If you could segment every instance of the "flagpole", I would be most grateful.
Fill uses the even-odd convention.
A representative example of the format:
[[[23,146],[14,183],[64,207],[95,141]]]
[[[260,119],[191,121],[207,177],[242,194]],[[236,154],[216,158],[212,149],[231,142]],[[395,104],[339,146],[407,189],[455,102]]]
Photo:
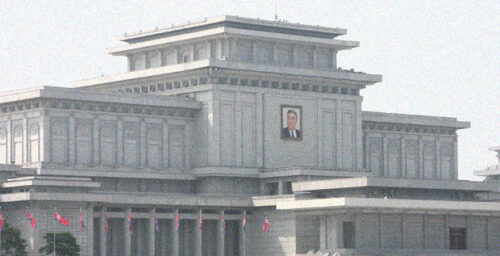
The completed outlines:
[[[53,247],[54,251],[54,255],[57,256],[56,249],[56,228],[54,225],[54,237],[53,235],[54,239],[54,245]],[[55,206],[54,211],[54,213],[57,211]],[[55,222],[54,223],[55,225]]]
[[[83,231],[81,229],[82,229],[81,225],[83,224],[80,223],[80,238],[79,241],[80,239],[79,244],[80,242],[80,247],[83,248],[82,243],[82,233]],[[82,214],[81,216],[82,212],[81,212],[82,210],[80,206],[80,222],[81,222],[82,220],[83,222],[82,216],[81,218]]]
[[[1,244],[2,239],[1,236],[3,227],[0,227],[0,254],[2,249],[1,245],[2,243]],[[1,206],[0,207],[0,214],[2,214],[2,218],[3,218],[3,214]],[[4,219],[2,224],[4,227],[5,223],[5,222]]]
[[[35,255],[37,250],[36,244],[37,246],[36,241],[36,225],[34,229],[32,226],[32,228],[33,242],[34,240],[33,244]],[[26,210],[29,211],[29,207],[28,206]],[[30,222],[31,224],[31,219]]]

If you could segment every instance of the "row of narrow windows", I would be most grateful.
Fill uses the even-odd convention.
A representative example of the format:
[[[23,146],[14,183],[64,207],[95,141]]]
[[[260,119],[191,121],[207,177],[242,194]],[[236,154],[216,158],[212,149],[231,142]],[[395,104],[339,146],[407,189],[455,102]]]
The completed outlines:
[[[359,90],[355,88],[339,87],[332,87],[316,85],[303,84],[286,82],[270,81],[265,81],[244,79],[220,77],[215,82],[219,84],[225,84],[247,86],[280,89],[288,89],[309,91],[322,92],[327,92],[359,96]],[[200,85],[204,85],[208,83],[208,78],[202,77],[203,78],[196,79],[196,78],[170,82],[147,85],[118,89],[118,92],[127,93],[153,93],[168,90]]]

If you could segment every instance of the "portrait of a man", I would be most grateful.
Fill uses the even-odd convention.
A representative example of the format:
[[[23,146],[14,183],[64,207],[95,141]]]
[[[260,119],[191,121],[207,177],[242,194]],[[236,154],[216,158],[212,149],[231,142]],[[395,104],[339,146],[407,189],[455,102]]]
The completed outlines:
[[[281,138],[289,140],[302,140],[302,133],[301,106],[295,106],[281,105],[281,115],[282,123]]]

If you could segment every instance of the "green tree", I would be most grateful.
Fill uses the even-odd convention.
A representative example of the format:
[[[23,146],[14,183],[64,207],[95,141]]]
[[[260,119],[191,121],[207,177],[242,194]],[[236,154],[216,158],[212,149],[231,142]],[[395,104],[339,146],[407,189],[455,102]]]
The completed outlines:
[[[4,229],[1,233],[1,247],[0,256],[27,256],[26,248],[27,244],[26,240],[22,238],[20,230],[15,227],[12,227],[6,223],[4,224]]]
[[[76,242],[75,237],[69,232],[59,232],[55,234],[56,240],[56,252],[57,256],[78,256],[80,251],[80,246]],[[47,233],[43,236],[46,241],[46,245],[40,248],[39,252],[48,255],[52,254],[54,251],[54,233]]]

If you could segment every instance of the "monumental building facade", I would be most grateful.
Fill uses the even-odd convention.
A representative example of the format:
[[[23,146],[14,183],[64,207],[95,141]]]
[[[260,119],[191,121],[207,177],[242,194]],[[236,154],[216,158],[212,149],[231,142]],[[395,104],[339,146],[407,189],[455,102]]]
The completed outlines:
[[[381,76],[337,67],[337,52],[357,47],[360,43],[337,38],[346,34],[345,29],[305,25],[228,16],[223,16],[147,32],[125,35],[120,39],[126,44],[108,50],[110,54],[127,58],[128,68],[126,73],[75,82],[72,88],[44,87],[0,93],[0,201],[6,222],[21,229],[32,256],[44,245],[43,235],[48,232],[71,231],[81,247],[81,255],[104,256],[172,255],[177,256],[293,256],[316,252],[346,255],[500,255],[500,191],[498,177],[489,169],[478,174],[492,176],[484,182],[457,180],[457,130],[471,127],[469,123],[452,118],[362,111],[361,90],[383,80]],[[53,219],[55,210],[71,222],[70,226],[62,226]],[[33,230],[26,216],[27,210],[37,219],[37,228]],[[79,228],[80,213],[85,224],[84,231]]]

